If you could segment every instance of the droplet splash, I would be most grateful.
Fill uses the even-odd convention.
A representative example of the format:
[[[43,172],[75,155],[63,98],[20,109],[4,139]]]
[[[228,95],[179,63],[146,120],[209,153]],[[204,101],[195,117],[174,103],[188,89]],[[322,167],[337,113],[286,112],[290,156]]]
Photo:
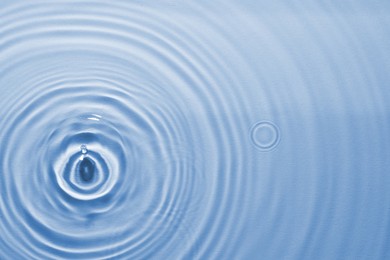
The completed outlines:
[[[88,152],[87,146],[85,145],[81,145],[80,149],[82,153],[83,154],[87,154]]]

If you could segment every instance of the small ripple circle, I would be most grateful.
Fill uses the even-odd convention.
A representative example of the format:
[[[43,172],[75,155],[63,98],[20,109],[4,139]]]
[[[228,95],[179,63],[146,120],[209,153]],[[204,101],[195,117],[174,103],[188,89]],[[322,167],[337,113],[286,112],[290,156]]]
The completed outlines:
[[[256,147],[262,151],[270,151],[274,149],[279,143],[280,139],[280,131],[278,127],[273,123],[268,121],[262,121],[255,124],[254,125],[251,130],[251,140],[252,142]]]

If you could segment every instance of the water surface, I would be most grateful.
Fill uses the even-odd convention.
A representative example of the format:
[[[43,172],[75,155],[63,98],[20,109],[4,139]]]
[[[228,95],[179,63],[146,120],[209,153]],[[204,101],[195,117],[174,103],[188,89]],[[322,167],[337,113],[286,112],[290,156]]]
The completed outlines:
[[[279,4],[262,1],[42,1],[1,1],[0,9],[0,259],[390,259],[390,5],[384,1],[333,1],[327,4],[315,4],[310,1],[291,1]]]

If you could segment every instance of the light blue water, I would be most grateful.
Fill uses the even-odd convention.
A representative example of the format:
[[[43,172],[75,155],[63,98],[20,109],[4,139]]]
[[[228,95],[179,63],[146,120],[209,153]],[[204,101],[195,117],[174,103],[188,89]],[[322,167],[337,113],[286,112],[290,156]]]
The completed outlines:
[[[0,259],[390,259],[390,4],[385,1],[332,1],[326,5],[310,1],[290,1],[278,4],[271,1],[62,1],[3,1],[0,7]]]

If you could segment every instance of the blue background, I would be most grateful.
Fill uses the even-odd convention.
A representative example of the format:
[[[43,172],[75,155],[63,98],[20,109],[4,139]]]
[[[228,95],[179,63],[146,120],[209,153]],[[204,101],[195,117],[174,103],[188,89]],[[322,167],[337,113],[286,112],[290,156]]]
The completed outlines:
[[[390,4],[385,1],[283,1],[278,3],[258,1],[2,1],[0,7],[0,259],[390,259]],[[89,181],[80,179],[79,163],[86,155],[95,167]],[[82,152],[82,145],[86,145],[88,152]]]

